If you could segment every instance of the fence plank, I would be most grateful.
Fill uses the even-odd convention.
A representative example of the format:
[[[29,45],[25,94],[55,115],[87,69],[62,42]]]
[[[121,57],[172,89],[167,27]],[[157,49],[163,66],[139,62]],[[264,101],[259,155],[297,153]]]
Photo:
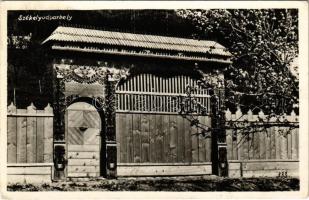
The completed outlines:
[[[190,163],[192,162],[191,145],[191,133],[190,131],[191,129],[189,121],[186,119],[184,119],[184,136],[185,134],[184,138],[185,154],[185,161],[186,163]]]
[[[149,124],[149,130],[150,134],[149,138],[149,142],[150,148],[149,146],[150,152],[150,162],[154,162],[155,163],[157,158],[156,154],[156,150],[155,137],[157,129],[156,124],[156,116],[154,115],[150,115],[149,118],[150,123]]]
[[[30,163],[35,163],[36,161],[36,134],[37,136],[36,127],[36,118],[34,117],[27,117],[27,155],[27,162]],[[32,103],[31,105],[27,107],[27,113],[32,114],[36,113],[36,108],[35,108]]]
[[[126,142],[127,156],[125,160],[129,163],[134,161],[133,140],[133,132],[132,127],[133,129],[132,118],[132,114],[127,114],[125,115],[126,125],[125,129],[127,132],[126,136],[127,136]]]
[[[295,136],[296,144],[296,157],[298,160],[299,156],[299,129],[295,129],[296,131],[294,132],[296,132]]]
[[[271,133],[270,128],[267,128],[265,134],[265,140],[266,146],[265,150],[266,148],[265,157],[267,159],[271,159]]]
[[[164,162],[164,133],[162,123],[163,125],[163,120],[162,115],[156,115],[154,120],[155,120],[154,122],[150,122],[150,123],[154,123],[155,121],[155,128],[156,126],[155,133],[155,144],[156,158],[156,162]]]
[[[271,157],[269,158],[273,159],[276,159],[276,140],[275,129],[276,128],[272,127],[270,129],[270,135],[271,145],[270,143],[271,149]]]
[[[177,130],[178,132],[177,125],[177,121],[176,116],[172,115],[170,115],[170,145],[169,144],[170,150],[171,155],[170,153],[171,160],[172,162],[176,162],[177,160]]]
[[[265,131],[261,131],[260,133],[259,131],[259,158],[262,159],[266,159],[266,135]]]
[[[150,162],[149,157],[149,123],[148,115],[144,114],[142,114],[141,117],[141,143],[142,147],[141,152],[141,162]]]
[[[44,143],[42,142],[44,139],[44,118],[39,117],[38,119],[37,117],[37,162],[40,163],[44,162]],[[39,110],[37,110],[37,113],[42,113],[45,111]]]
[[[169,120],[169,116],[167,115],[163,115],[162,118],[163,118],[163,122],[162,127],[163,125],[163,131],[164,135],[163,138],[164,154],[164,162],[169,162],[171,161],[170,159],[170,155],[169,157],[170,153],[169,144],[170,136],[169,123],[170,125]]]
[[[199,131],[198,140],[198,152],[199,162],[205,162],[206,153],[205,152],[205,139],[203,135],[201,134],[203,130],[201,129],[203,128],[199,128],[198,133]],[[199,116],[198,119],[202,126],[204,125],[205,121],[203,116]]]
[[[52,162],[53,160],[53,118],[51,117],[49,117],[44,119],[44,154],[44,162]]]
[[[191,129],[191,138],[192,154],[192,162],[198,162],[198,157],[199,159],[198,154],[198,130],[196,126],[192,126]]]
[[[17,117],[17,163],[26,163],[27,161],[26,141],[27,135],[27,118],[25,117]],[[27,112],[27,110],[19,109],[17,109],[17,113],[19,113],[23,114]]]
[[[284,127],[282,127],[281,130],[282,130],[281,139],[281,144],[280,148],[281,150],[280,159],[286,159],[288,158],[287,154],[288,156],[287,148],[288,144],[287,139],[287,129]]]
[[[115,117],[115,123],[116,135],[117,151],[117,160],[120,160],[120,162],[124,162],[122,160],[121,154],[123,150],[122,147],[122,141],[124,137],[123,136],[124,132],[123,134],[122,131],[120,127],[125,125],[122,120],[121,117],[122,114],[117,113]]]
[[[211,142],[211,132],[209,131],[207,132],[206,133],[206,142],[205,146],[206,156],[206,160],[204,161],[209,162],[211,161],[211,153],[212,149]],[[211,118],[207,116],[205,118],[205,121],[206,119],[205,123],[207,127],[211,127]]]
[[[15,117],[8,117],[7,120],[7,157],[7,162],[10,163],[16,163],[17,149],[17,118]],[[16,110],[15,111],[16,113]]]
[[[231,129],[227,129],[226,131],[226,135],[227,151],[227,159],[229,160],[233,160],[233,148],[232,135],[232,131]]]
[[[183,163],[185,159],[185,153],[184,144],[185,146],[184,139],[185,135],[184,134],[184,120],[182,116],[178,115],[177,116],[177,148],[177,161]]]
[[[275,157],[276,159],[280,159],[280,147],[281,143],[280,145],[281,141],[280,142],[281,138],[279,131],[279,127],[276,126],[274,129],[275,133],[275,146],[276,152]]]
[[[265,144],[263,143],[265,142],[260,140],[260,136],[262,133],[260,132],[256,132],[251,135],[253,135],[253,139],[254,153],[253,158],[256,159],[260,159],[260,153],[261,149],[260,148],[260,144]]]
[[[140,132],[141,134],[140,125],[141,121],[140,118],[140,114],[134,114],[133,117],[133,137],[134,155],[134,162],[141,162],[141,141]]]

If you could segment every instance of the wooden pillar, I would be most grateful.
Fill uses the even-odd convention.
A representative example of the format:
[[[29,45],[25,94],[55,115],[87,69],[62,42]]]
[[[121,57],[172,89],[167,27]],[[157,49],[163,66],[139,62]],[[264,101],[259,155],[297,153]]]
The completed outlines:
[[[54,69],[54,79],[53,77],[54,83],[53,99],[54,117],[53,123],[54,125],[54,151],[53,159],[55,167],[54,175],[54,179],[56,180],[60,180],[65,179],[65,174],[64,170],[65,164],[65,129],[64,122],[65,118],[64,116],[66,104],[65,106],[65,100],[64,89],[65,91],[64,80],[62,76],[60,76]]]
[[[116,130],[116,88],[121,79],[126,79],[129,74],[129,68],[122,67],[122,69],[109,69],[106,71],[105,84],[105,101],[106,105],[105,112],[105,133],[106,139],[105,137],[106,151],[106,172],[107,178],[117,178],[117,153]]]
[[[116,122],[116,118],[115,97],[115,93],[117,82],[117,81],[113,79],[111,74],[107,72],[106,85],[106,108],[105,119],[106,125],[105,129],[106,135],[105,133],[106,139],[105,138],[106,146],[106,172],[107,178],[115,178],[117,175],[117,153],[116,132],[116,126],[115,128]]]
[[[220,176],[228,176],[228,168],[227,153],[226,134],[225,127],[224,100],[224,89],[213,89],[211,96],[211,102],[212,124],[212,129],[213,127],[212,136],[212,170],[213,174]]]

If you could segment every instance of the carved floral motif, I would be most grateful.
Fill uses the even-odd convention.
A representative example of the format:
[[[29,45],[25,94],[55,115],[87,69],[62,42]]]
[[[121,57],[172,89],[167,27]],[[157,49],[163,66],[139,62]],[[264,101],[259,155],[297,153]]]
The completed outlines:
[[[112,68],[104,66],[96,67],[98,66],[92,66],[74,65],[62,64],[58,64],[54,66],[54,67],[57,73],[57,78],[63,79],[64,81],[68,82],[73,80],[79,83],[93,83],[97,82],[104,85],[104,81],[107,77],[109,82],[110,81],[120,81],[120,79],[125,79],[129,74],[129,68],[119,69],[112,67]]]

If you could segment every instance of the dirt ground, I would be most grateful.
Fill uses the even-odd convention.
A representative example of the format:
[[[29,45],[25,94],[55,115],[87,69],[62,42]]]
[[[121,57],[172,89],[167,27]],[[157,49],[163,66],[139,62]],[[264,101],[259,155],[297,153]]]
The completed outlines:
[[[230,178],[206,177],[200,176],[202,177],[180,177],[134,178],[120,178],[116,180],[108,180],[106,179],[93,181],[75,182],[55,182],[48,184],[11,184],[7,186],[8,191],[292,191],[299,190],[299,179],[293,178],[242,178],[240,179]]]

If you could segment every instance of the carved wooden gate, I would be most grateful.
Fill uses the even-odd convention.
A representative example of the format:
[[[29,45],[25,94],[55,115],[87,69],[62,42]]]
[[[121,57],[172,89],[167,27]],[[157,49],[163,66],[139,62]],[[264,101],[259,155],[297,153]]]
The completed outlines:
[[[87,103],[83,102],[78,102],[73,104],[67,108],[66,117],[66,122],[67,154],[68,161],[67,172],[67,177],[96,177],[100,176],[100,149],[101,139],[100,135],[101,127],[101,121],[100,116],[95,107]]]

